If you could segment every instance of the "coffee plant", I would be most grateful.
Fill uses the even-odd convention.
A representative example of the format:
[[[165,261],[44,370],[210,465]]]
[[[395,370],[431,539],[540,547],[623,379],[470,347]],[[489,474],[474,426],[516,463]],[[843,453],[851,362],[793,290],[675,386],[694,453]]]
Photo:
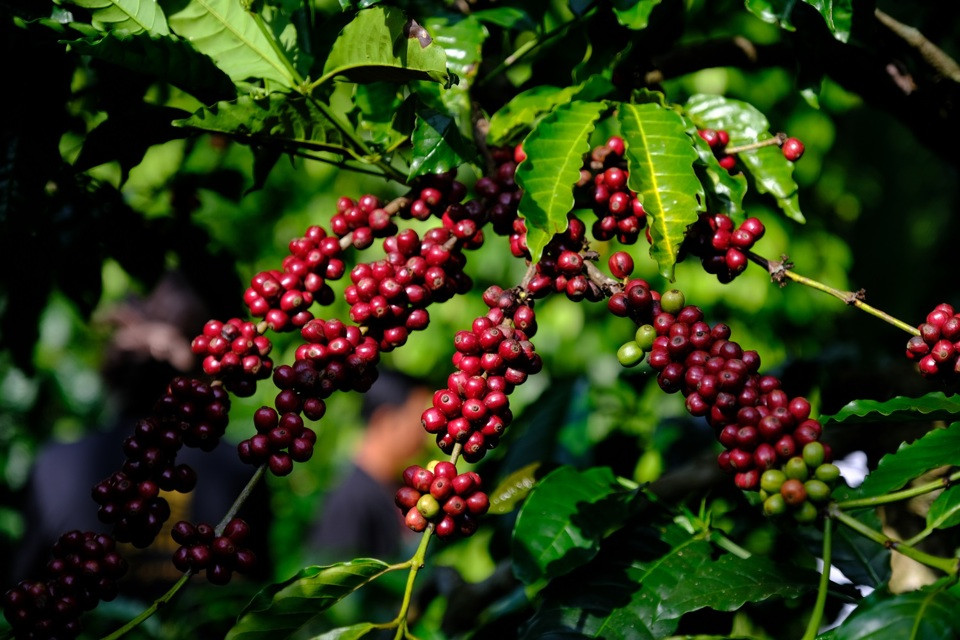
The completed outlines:
[[[51,413],[31,382],[51,370],[50,319],[73,313],[75,326],[118,295],[117,280],[150,283],[171,263],[190,276],[213,313],[188,345],[197,373],[175,376],[116,446],[118,467],[90,489],[101,531],[67,530],[50,543],[43,573],[9,577],[2,603],[9,638],[200,637],[193,632],[228,638],[490,637],[943,638],[959,636],[960,406],[960,302],[955,285],[955,219],[935,214],[956,204],[957,82],[955,8],[877,7],[873,2],[465,1],[405,3],[256,0],[16,0],[5,4],[2,29],[13,113],[4,125],[0,209],[5,282],[0,301],[6,419],[0,425],[5,494],[20,495],[25,453],[38,443]],[[294,553],[313,517],[303,495],[334,481],[345,451],[336,434],[385,367],[418,375],[435,390],[420,420],[432,452],[396,474],[396,515],[414,539],[406,559],[348,558],[317,565]],[[249,483],[217,523],[181,520],[171,507],[172,496],[193,492],[207,470],[182,461],[185,450],[215,451],[226,438],[249,470]],[[179,579],[138,611],[122,606],[129,551],[167,541]],[[271,527],[276,582],[249,584],[258,559],[248,545],[252,530]],[[275,523],[236,515],[258,483],[268,483],[283,515]],[[26,516],[5,506],[0,519],[11,555]],[[213,603],[238,583],[256,588],[251,600],[217,609]],[[857,450],[868,453],[868,469],[853,464]]]

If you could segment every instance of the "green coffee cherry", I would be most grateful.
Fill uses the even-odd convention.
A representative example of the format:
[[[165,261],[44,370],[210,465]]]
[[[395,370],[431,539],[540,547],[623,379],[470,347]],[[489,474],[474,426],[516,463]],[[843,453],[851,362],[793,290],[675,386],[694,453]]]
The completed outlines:
[[[826,463],[818,466],[815,471],[815,476],[817,479],[829,484],[835,483],[840,478],[840,470],[835,464]]]
[[[765,515],[770,516],[775,516],[784,513],[786,509],[786,504],[782,496],[778,493],[770,496],[763,502],[763,510]]]
[[[818,514],[817,508],[810,502],[806,500],[793,514],[794,518],[797,522],[807,524],[814,522],[817,518]]]
[[[660,302],[662,311],[675,315],[681,311],[685,305],[685,298],[683,293],[677,289],[673,289],[662,294]]]
[[[630,341],[625,343],[618,349],[617,356],[619,363],[625,367],[633,367],[639,364],[644,359],[645,353],[643,349],[634,341]]]
[[[653,343],[657,336],[656,330],[652,325],[646,324],[648,325],[643,325],[638,328],[635,335],[635,342],[645,351],[649,351],[652,347]]]
[[[802,456],[808,467],[813,468],[819,467],[824,461],[825,453],[823,445],[819,442],[813,441],[808,443],[803,447]]]
[[[806,491],[809,499],[815,502],[823,502],[829,499],[831,492],[830,487],[823,481],[816,479],[812,479],[805,482],[804,485]]]
[[[416,505],[417,510],[427,519],[431,519],[439,513],[440,509],[440,503],[430,494],[425,494],[420,497]]]
[[[760,485],[762,489],[772,494],[775,493],[779,493],[780,487],[787,478],[784,472],[776,469],[769,469],[762,474],[760,481]]]
[[[797,456],[790,458],[784,466],[784,472],[788,478],[797,479],[803,481],[807,479],[809,475],[809,470],[807,464],[802,457]]]

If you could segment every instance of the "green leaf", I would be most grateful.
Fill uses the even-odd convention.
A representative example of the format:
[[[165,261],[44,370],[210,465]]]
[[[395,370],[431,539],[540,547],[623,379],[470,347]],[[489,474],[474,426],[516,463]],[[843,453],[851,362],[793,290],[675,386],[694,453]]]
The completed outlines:
[[[407,135],[398,130],[398,126],[404,126],[397,121],[403,102],[399,94],[397,85],[391,83],[379,82],[361,85],[357,85],[354,95],[354,103],[359,111],[357,129],[368,134],[373,143],[384,149],[392,147],[406,139]]]
[[[317,84],[322,84],[335,77],[341,76],[353,82],[368,82],[381,80],[401,82],[417,79],[447,83],[450,79],[446,66],[446,55],[442,46],[434,41],[425,30],[413,20],[408,20],[398,8],[378,6],[363,10],[345,27],[335,42],[323,68],[323,74]]]
[[[759,602],[777,597],[792,598],[816,589],[817,573],[758,556],[743,559],[730,554],[720,555],[706,540],[691,536],[674,524],[664,528],[650,526],[622,530],[606,542],[596,559],[567,576],[553,581],[544,592],[542,604],[525,631],[524,637],[534,638],[572,634],[583,637],[613,640],[630,638],[655,640],[674,633],[681,615],[706,607],[721,611],[735,611],[747,602]]]
[[[623,26],[633,30],[641,30],[647,27],[650,14],[655,7],[660,4],[661,0],[614,0],[612,3],[613,7],[613,11],[619,23]]]
[[[692,139],[699,158],[695,165],[695,169],[704,191],[706,199],[707,211],[724,213],[741,222],[744,217],[742,202],[747,190],[747,185],[745,177],[739,173],[732,175],[725,169],[720,166],[717,158],[710,147],[697,133],[695,125],[687,119],[687,132]]]
[[[626,155],[629,171],[628,186],[637,193],[645,209],[652,240],[651,255],[658,263],[661,275],[672,281],[678,252],[688,226],[696,221],[705,204],[703,188],[695,172],[694,164],[698,159],[697,151],[686,133],[684,120],[679,114],[656,103],[636,104],[623,103],[618,110],[621,131],[626,143]]]
[[[931,504],[928,511],[926,520],[928,528],[937,528],[942,529],[955,526],[960,523],[960,486],[952,486],[943,491]]]
[[[146,32],[158,35],[166,35],[170,32],[164,14],[156,0],[70,0],[71,3],[91,11],[92,23],[96,28],[106,31],[113,31],[131,34]]]
[[[300,629],[317,615],[354,591],[388,571],[389,565],[376,559],[359,559],[348,562],[325,566],[312,566],[303,569],[290,579],[267,587],[260,591],[241,613],[237,623],[227,635],[227,640],[275,640],[280,637],[286,637]]]
[[[527,12],[521,9],[512,7],[498,7],[473,12],[471,15],[481,21],[496,25],[505,29],[520,30],[528,30],[535,29],[536,25],[534,21]]]
[[[409,175],[411,179],[422,175],[446,172],[463,164],[475,154],[471,153],[469,143],[462,138],[454,118],[431,109],[425,109],[417,115],[415,128],[411,137],[413,149],[413,161],[411,162]]]
[[[909,481],[934,468],[947,465],[960,465],[960,421],[945,429],[934,429],[912,443],[903,443],[896,452],[882,456],[876,469],[867,476],[859,489],[859,495],[864,497],[880,495],[902,487]]]
[[[171,27],[177,34],[188,40],[195,49],[208,56],[236,83],[252,78],[259,78],[278,83],[285,87],[293,87],[295,83],[286,65],[257,24],[255,19],[239,0],[162,0],[168,12]]]
[[[898,396],[886,401],[864,400],[855,400],[848,403],[835,414],[820,417],[824,424],[830,423],[853,424],[916,421],[922,419],[952,421],[960,417],[960,395],[947,396],[942,392],[932,392],[918,398]]]
[[[313,637],[312,640],[353,640],[363,637],[373,630],[377,628],[373,623],[365,622],[349,626],[337,628]]]
[[[470,81],[477,75],[482,57],[481,52],[483,43],[489,35],[488,30],[473,14],[463,19],[453,22],[445,18],[431,18],[426,20],[424,25],[434,36],[434,42],[442,47],[446,55],[447,65],[450,70],[460,78]]]
[[[236,89],[232,81],[213,62],[209,57],[199,53],[183,40],[166,37],[151,36],[145,33],[130,35],[111,33],[97,39],[76,40],[65,43],[75,52],[110,62],[130,70],[149,75],[180,88],[206,104],[235,97]]]
[[[779,25],[782,29],[794,32],[795,28],[790,20],[790,16],[797,0],[745,0],[745,6],[749,11],[762,20],[766,22]]]
[[[824,18],[829,29],[836,39],[842,42],[846,43],[849,39],[852,20],[852,0],[802,0],[807,4],[815,8]]]
[[[210,107],[205,107],[187,119],[175,121],[175,125],[203,131],[226,134],[244,143],[277,148],[287,151],[302,149],[326,151],[342,154],[348,153],[346,144],[339,130],[328,120],[312,100],[296,94],[273,93],[262,99],[256,99],[250,96],[242,96],[235,101],[218,103]]]
[[[512,541],[514,574],[525,583],[561,575],[590,560],[599,551],[599,542],[607,534],[609,529],[626,517],[624,502],[631,496],[615,479],[609,468],[594,468],[581,472],[569,467],[561,467],[544,477],[530,493],[520,511],[514,528]]]
[[[500,515],[509,513],[515,509],[519,503],[523,501],[535,485],[537,473],[541,466],[541,462],[533,462],[511,473],[505,478],[490,492],[489,497],[490,504],[489,513]]]
[[[719,96],[698,94],[689,99],[685,107],[687,114],[699,128],[725,129],[730,137],[730,146],[738,146],[770,138],[769,123],[764,115],[748,103]],[[737,160],[752,180],[758,192],[772,194],[785,215],[802,224],[805,220],[799,206],[796,183],[793,177],[793,164],[785,159],[778,146],[768,146],[738,154]]]
[[[958,637],[960,629],[956,612],[960,606],[960,598],[945,590],[939,584],[926,588],[894,596],[885,590],[875,592],[863,600],[848,619],[835,632],[833,640],[882,640],[888,638],[902,640],[939,640]]]
[[[554,234],[564,231],[568,225],[567,214],[574,206],[573,187],[579,179],[584,156],[589,150],[589,137],[602,111],[606,108],[606,104],[575,101],[561,106],[544,118],[524,141],[527,159],[517,167],[516,181],[524,191],[518,208],[526,223],[528,247],[534,261],[539,260],[542,250]]]

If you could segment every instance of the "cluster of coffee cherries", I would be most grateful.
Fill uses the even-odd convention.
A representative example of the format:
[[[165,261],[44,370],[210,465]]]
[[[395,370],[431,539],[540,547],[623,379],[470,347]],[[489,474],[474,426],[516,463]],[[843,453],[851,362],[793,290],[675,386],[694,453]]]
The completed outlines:
[[[687,231],[682,249],[700,258],[705,271],[715,275],[721,283],[728,283],[745,270],[749,261],[747,255],[757,241],[763,237],[765,229],[761,221],[753,217],[745,219],[740,225],[735,227],[733,220],[725,214],[703,214]]]
[[[604,293],[587,275],[584,253],[587,243],[585,236],[586,228],[583,222],[573,214],[569,214],[566,231],[554,235],[543,251],[541,259],[536,265],[535,275],[527,287],[527,291],[536,299],[551,292],[564,293],[569,299],[575,301],[586,300],[594,302],[604,299]]]
[[[597,218],[591,230],[595,240],[606,241],[615,237],[623,244],[634,244],[646,225],[646,213],[635,192],[627,188],[628,173],[625,168],[625,142],[620,136],[613,136],[605,144],[593,149],[586,165],[581,171],[581,177],[578,186],[592,188],[589,196]]]
[[[291,331],[305,324],[314,317],[309,308],[315,301],[323,305],[331,304],[336,296],[326,281],[339,279],[345,271],[345,265],[341,258],[341,244],[337,237],[329,236],[322,227],[314,225],[308,228],[303,237],[291,240],[289,244],[290,253],[283,261],[282,270],[269,270],[257,273],[251,280],[251,285],[244,294],[244,299],[253,317],[262,317],[275,332]]]
[[[408,467],[403,473],[404,486],[397,491],[394,502],[403,512],[406,525],[415,532],[423,532],[432,522],[436,536],[442,539],[449,539],[457,536],[468,537],[476,531],[479,517],[486,513],[489,507],[489,498],[481,489],[481,478],[476,472],[470,471],[459,474],[454,463],[443,461],[433,461],[426,468],[416,465]]]
[[[248,548],[241,546],[249,534],[249,526],[243,519],[233,518],[224,528],[221,535],[216,534],[214,527],[206,523],[193,524],[186,521],[176,522],[171,531],[171,536],[180,546],[174,554],[173,562],[177,569],[183,572],[190,571],[194,572],[205,571],[206,577],[211,583],[219,585],[227,584],[231,579],[234,571],[245,574],[255,566],[255,554]]]
[[[522,193],[515,179],[516,166],[526,157],[521,146],[517,144],[516,148],[500,147],[490,149],[491,155],[496,167],[491,176],[485,176],[477,180],[474,189],[478,197],[477,201],[486,212],[489,220],[495,233],[502,236],[509,236],[515,232],[514,226]],[[517,255],[514,245],[515,241],[511,239],[511,249]]]
[[[414,230],[407,229],[384,240],[385,259],[369,263],[360,263],[350,271],[351,284],[344,291],[345,300],[351,305],[350,317],[356,324],[367,326],[367,335],[375,338],[381,350],[387,352],[405,343],[410,331],[422,330],[428,325],[429,315],[425,307],[434,302],[443,302],[456,294],[468,291],[472,283],[463,270],[466,260],[459,241],[447,228],[439,227],[427,231],[422,240]],[[482,233],[471,220],[474,227],[471,235]],[[465,209],[459,205],[451,205],[448,209]]]
[[[698,135],[708,144],[721,167],[726,170],[731,174],[735,172],[736,164],[736,156],[727,153],[726,148],[730,140],[728,132],[724,130],[707,129],[698,130]]]
[[[456,351],[452,360],[458,371],[449,376],[447,387],[436,391],[433,397],[433,405],[422,413],[422,424],[427,433],[436,434],[438,447],[447,454],[452,453],[457,443],[462,444],[462,455],[467,462],[479,461],[489,449],[493,449],[512,420],[508,397],[515,387],[542,369],[542,361],[528,338],[537,330],[532,306],[521,302],[516,291],[491,287],[483,295],[490,309],[487,314],[474,320],[471,330],[458,331],[454,340]]]
[[[925,322],[918,327],[920,335],[911,337],[907,343],[906,354],[911,361],[918,361],[920,373],[926,377],[934,377],[942,374],[949,375],[960,373],[960,313],[956,313],[954,307],[945,303],[936,306],[927,316]]]
[[[267,357],[272,348],[271,340],[258,332],[255,323],[234,318],[225,322],[211,320],[206,323],[201,334],[193,339],[191,346],[193,353],[202,359],[202,368],[206,374],[221,381],[227,390],[241,397],[248,397],[254,393],[257,381],[269,377],[272,371],[273,361]]]
[[[759,374],[760,360],[757,352],[742,349],[738,343],[730,340],[730,328],[724,324],[708,325],[698,307],[686,305],[683,294],[676,289],[656,297],[643,280],[631,280],[624,287],[626,311],[610,307],[618,315],[628,315],[640,324],[633,339],[618,350],[618,357],[623,366],[635,366],[647,355],[649,364],[656,373],[659,386],[668,393],[682,392],[686,399],[686,408],[694,416],[705,417],[725,449],[717,459],[721,468],[733,473],[736,486],[743,490],[758,491],[764,473],[770,470],[782,472],[787,480],[814,480],[827,486],[813,483],[808,492],[813,502],[825,500],[836,477],[833,466],[819,470],[830,459],[829,447],[819,442],[822,431],[820,422],[810,417],[811,405],[804,397],[789,397],[776,377]],[[772,514],[784,512],[778,505],[781,498],[798,521],[809,522],[817,517],[817,508],[790,482],[778,498],[773,498],[767,512]]]
[[[75,638],[82,629],[78,618],[82,612],[96,607],[100,601],[112,601],[118,593],[117,582],[127,571],[127,562],[116,552],[114,539],[105,534],[75,530],[62,535],[54,545],[51,558],[46,567],[48,579],[44,581],[23,581],[3,595],[4,614],[17,638]]]
[[[226,390],[197,379],[178,377],[172,381],[163,397],[156,403],[154,415],[137,422],[133,434],[124,440],[123,447],[126,459],[121,469],[94,486],[92,492],[93,499],[99,505],[98,516],[103,523],[113,524],[113,533],[117,540],[145,548],[151,543],[170,514],[169,505],[159,494],[160,490],[187,493],[196,485],[196,473],[189,465],[176,463],[177,454],[183,445],[209,451],[216,447],[226,428],[230,403]]]

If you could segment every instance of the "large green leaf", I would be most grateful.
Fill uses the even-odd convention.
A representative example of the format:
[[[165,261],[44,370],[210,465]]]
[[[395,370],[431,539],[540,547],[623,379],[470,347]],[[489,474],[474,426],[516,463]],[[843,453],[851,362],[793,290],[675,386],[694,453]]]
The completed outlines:
[[[650,14],[655,7],[660,4],[661,0],[614,0],[612,3],[615,16],[620,24],[632,30],[641,30],[647,27]]]
[[[554,234],[564,231],[568,225],[567,214],[574,206],[573,188],[579,179],[584,156],[589,150],[589,137],[602,111],[607,107],[603,104],[576,101],[560,106],[544,118],[524,141],[527,159],[517,167],[516,180],[523,190],[519,211],[525,220],[527,231],[527,244],[534,261],[538,260],[543,249]]]
[[[318,85],[339,76],[354,82],[367,82],[383,80],[401,82],[417,79],[447,83],[450,79],[446,66],[446,54],[442,46],[433,40],[425,30],[413,20],[408,20],[400,10],[390,7],[376,6],[362,11],[344,28],[335,42],[325,63]]]
[[[749,11],[762,20],[766,22],[779,25],[782,28],[793,32],[795,29],[790,19],[790,16],[797,0],[745,0],[745,6]]]
[[[411,137],[413,149],[413,160],[410,166],[409,178],[414,178],[422,175],[445,172],[466,163],[475,154],[471,152],[471,143],[463,139],[454,118],[431,109],[424,109],[417,117],[415,127]]]
[[[227,640],[276,640],[290,637],[320,613],[354,591],[388,571],[390,566],[381,561],[373,559],[359,559],[348,562],[325,566],[314,566],[305,568],[286,581],[266,587],[242,611],[236,624],[227,635]],[[342,637],[359,637],[346,635]]]
[[[821,416],[821,421],[825,423],[858,424],[867,423],[900,422],[921,420],[956,420],[960,415],[960,396],[947,396],[941,392],[932,392],[918,398],[898,396],[886,401],[864,400],[855,400],[848,403],[835,414],[831,415]]]
[[[693,141],[700,159],[694,165],[705,194],[707,210],[711,212],[725,213],[740,222],[744,216],[742,202],[747,190],[747,185],[745,177],[739,173],[732,175],[725,169],[720,166],[717,158],[707,143],[697,134],[695,126],[687,119],[688,125],[687,131]]]
[[[481,21],[496,25],[504,28],[515,30],[522,29],[524,30],[533,29],[537,26],[534,21],[527,12],[520,8],[500,6],[499,7],[474,11],[471,15]]]
[[[288,68],[271,42],[258,26],[254,17],[239,0],[162,0],[168,14],[171,27],[177,34],[190,41],[191,45],[200,52],[207,55],[236,83],[252,78],[260,78],[277,83],[285,87],[293,87],[295,83]]]
[[[824,18],[829,29],[836,39],[842,42],[848,42],[852,20],[852,0],[804,0],[802,1],[818,10]]]
[[[330,123],[312,100],[295,94],[274,93],[260,100],[249,96],[242,96],[235,101],[218,103],[210,107],[205,107],[187,119],[176,121],[175,125],[208,132],[222,133],[248,144],[271,147],[286,151],[298,149],[305,149],[346,153],[346,145],[340,131]]]
[[[738,146],[770,138],[769,123],[764,115],[748,103],[719,96],[698,94],[691,97],[685,107],[687,114],[699,128],[725,129],[730,137],[730,146]],[[738,161],[752,179],[757,191],[771,194],[786,215],[797,222],[804,222],[797,195],[798,188],[793,177],[793,164],[787,160],[777,146],[768,146],[738,154]]]
[[[543,602],[523,634],[526,638],[576,636],[612,640],[627,639],[656,639],[672,634],[683,614],[707,607],[720,611],[735,611],[747,602],[758,602],[777,597],[791,598],[816,589],[817,573],[757,556],[742,559],[731,554],[720,554],[705,540],[690,535],[676,525],[663,527],[646,526],[619,532],[606,543],[596,559],[567,576],[553,581],[544,592]]]
[[[846,621],[832,633],[832,640],[941,640],[960,636],[960,621],[956,614],[960,604],[960,599],[938,584],[927,588],[894,596],[885,590],[875,592],[863,600]]]
[[[544,477],[528,496],[517,518],[512,540],[514,574],[527,583],[564,574],[588,561],[597,553],[601,539],[628,515],[624,505],[632,496],[616,480],[609,468],[594,468],[581,472],[569,467],[561,467]]]
[[[229,99],[236,95],[235,85],[213,62],[210,58],[198,52],[183,40],[166,37],[156,37],[144,33],[133,35],[111,33],[97,39],[74,40],[67,43],[73,51],[116,64],[130,70],[149,75],[184,90],[206,104]]]
[[[378,82],[358,85],[354,93],[354,103],[358,110],[357,131],[366,133],[373,143],[384,149],[397,145],[407,138],[409,131],[405,133],[401,131],[403,117],[398,118],[404,101],[399,94],[397,85],[393,83]]]
[[[461,79],[470,82],[477,74],[482,57],[481,52],[483,43],[489,34],[488,30],[476,17],[472,15],[454,22],[446,18],[437,17],[426,20],[424,25],[434,36],[434,42],[442,47],[446,55],[447,67]]]
[[[165,35],[169,33],[168,25],[164,14],[156,0],[70,0],[71,3],[90,10],[92,18],[92,25],[102,30],[132,34],[146,32],[158,35]]]
[[[626,157],[629,171],[628,186],[637,193],[645,209],[652,240],[651,254],[658,264],[661,275],[672,281],[678,252],[688,226],[697,220],[699,211],[705,207],[703,188],[693,167],[699,156],[685,129],[684,119],[676,112],[652,102],[643,104],[620,104],[618,111],[621,131],[626,143]]]
[[[947,465],[960,465],[960,421],[945,429],[934,429],[914,442],[902,444],[896,452],[883,456],[879,462],[877,468],[868,475],[860,487],[859,496],[875,496],[903,487],[907,482],[934,468]]]
[[[955,526],[960,523],[960,486],[952,486],[943,491],[931,504],[928,511],[926,520],[928,528],[947,528]]]

